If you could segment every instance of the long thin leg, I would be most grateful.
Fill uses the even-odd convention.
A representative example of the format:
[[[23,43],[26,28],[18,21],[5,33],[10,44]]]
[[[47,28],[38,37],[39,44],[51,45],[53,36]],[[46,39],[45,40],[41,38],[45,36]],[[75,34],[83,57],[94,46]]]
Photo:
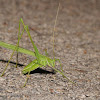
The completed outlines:
[[[54,70],[58,72],[65,78],[70,82],[74,84],[75,84],[75,83],[65,76],[62,65],[60,59],[55,59],[55,61],[59,61],[61,69],[61,71],[60,71],[54,67],[52,67]],[[51,66],[50,65],[50,67],[51,67]]]
[[[65,78],[70,82],[74,84],[75,84],[75,83],[65,76],[64,73],[55,68],[50,66],[52,68],[56,71],[58,72]]]
[[[24,88],[26,86],[27,80],[28,82],[30,72],[29,71],[25,82],[23,86]]]
[[[21,20],[21,21],[29,37],[35,51],[35,53],[38,63],[40,62],[40,54],[38,50],[31,37],[28,26],[25,25],[22,19]]]
[[[16,61],[16,66],[17,68],[18,60],[18,53],[19,45],[20,33],[20,21],[19,24],[19,29],[18,36],[18,40],[17,44],[18,43],[17,48],[16,52],[17,50]]]

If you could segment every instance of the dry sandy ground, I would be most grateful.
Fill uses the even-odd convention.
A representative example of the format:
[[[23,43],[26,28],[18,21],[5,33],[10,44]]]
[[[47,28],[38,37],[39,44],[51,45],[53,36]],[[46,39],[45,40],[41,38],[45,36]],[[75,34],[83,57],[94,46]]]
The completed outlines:
[[[52,69],[48,67],[36,70],[31,73],[30,78],[27,83],[26,87],[22,88],[23,83],[24,84],[26,76],[21,73],[21,71],[25,65],[26,65],[30,62],[36,58],[23,54],[19,53],[19,64],[17,68],[14,68],[15,64],[13,64],[16,60],[16,54],[14,54],[12,62],[9,65],[4,76],[0,78],[0,100],[100,100],[100,8],[100,4],[99,0],[61,0],[60,10],[56,29],[55,38],[55,56],[60,59],[63,65],[64,72],[67,77],[75,82],[78,85],[76,86],[72,84],[65,79],[58,73],[52,75]],[[25,24],[29,25],[30,30],[33,40],[42,54],[45,54],[44,49],[47,49],[50,57],[53,57],[52,46],[52,31],[56,14],[56,12],[58,5],[58,0],[0,0],[0,41],[2,41],[13,44],[16,44],[17,40],[18,27],[19,19],[22,17],[25,23]],[[7,63],[6,61],[9,60],[10,54],[11,56],[12,51],[4,48],[0,47],[0,75]],[[20,42],[20,46],[21,46],[27,49],[34,50],[26,34],[24,33],[23,38]],[[59,63],[57,63],[56,68],[60,69]]]

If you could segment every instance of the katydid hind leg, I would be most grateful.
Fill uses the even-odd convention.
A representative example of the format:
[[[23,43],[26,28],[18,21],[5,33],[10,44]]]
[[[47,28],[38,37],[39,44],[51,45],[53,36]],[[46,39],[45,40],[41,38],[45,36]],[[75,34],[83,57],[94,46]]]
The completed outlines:
[[[28,26],[24,24],[23,20],[21,18],[21,21],[29,37],[35,51],[36,57],[39,63],[40,59],[40,54],[35,44],[34,43],[30,34]]]
[[[20,34],[20,20],[19,22],[19,26],[18,39],[17,45],[18,44],[16,47],[17,48],[16,52],[17,50],[16,61],[16,66],[17,68],[18,60],[18,52],[19,46]]]

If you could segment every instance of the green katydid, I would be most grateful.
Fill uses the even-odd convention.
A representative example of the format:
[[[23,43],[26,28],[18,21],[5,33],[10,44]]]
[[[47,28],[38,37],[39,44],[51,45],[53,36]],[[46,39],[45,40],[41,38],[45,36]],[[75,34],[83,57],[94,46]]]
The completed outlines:
[[[55,61],[59,61],[60,63],[60,60],[58,59],[54,59],[56,58],[52,59],[50,58],[39,53],[39,52],[31,37],[28,26],[24,24],[23,19],[22,21],[22,17],[19,22],[19,27],[18,40],[17,45],[14,45],[3,42],[0,41],[0,46],[13,50],[13,52],[7,64],[7,65],[4,70],[1,76],[3,76],[7,68],[9,63],[10,63],[10,59],[11,60],[13,55],[15,51],[23,53],[36,57],[36,59],[34,60],[25,67],[24,68],[22,71],[23,74],[27,74],[26,73],[30,74],[30,72],[38,68],[38,67],[42,67],[45,66],[43,67],[49,66],[50,67],[61,74],[61,75],[72,83],[74,83],[74,82],[70,80],[64,75],[63,71],[64,70],[60,71],[59,70],[55,68]],[[19,47],[19,42],[24,32],[24,30],[27,32],[28,36],[30,39],[33,46],[35,52],[29,50]],[[20,26],[21,22],[23,25],[23,30],[21,34],[20,33]],[[24,85],[25,87],[28,78],[28,76]],[[60,65],[61,67],[61,62]]]

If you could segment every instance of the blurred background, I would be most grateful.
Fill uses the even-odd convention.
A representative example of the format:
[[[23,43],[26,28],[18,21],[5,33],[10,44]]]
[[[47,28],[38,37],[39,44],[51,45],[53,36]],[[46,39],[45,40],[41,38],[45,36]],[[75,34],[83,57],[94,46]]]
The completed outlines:
[[[0,88],[1,92],[0,93],[2,100],[7,100],[7,98],[11,98],[8,100],[24,100],[26,97],[26,100],[100,100],[100,0],[0,0],[0,41],[2,41],[13,44],[16,44],[18,40],[18,27],[20,18],[23,18],[24,23],[29,26],[30,31],[32,38],[40,52],[40,53],[44,54],[44,49],[47,49],[50,57],[54,57],[53,53],[52,30],[53,32],[54,23],[59,2],[60,2],[60,9],[57,22],[55,34],[55,57],[59,58],[62,62],[65,75],[73,81],[77,82],[77,86],[74,86],[71,84],[57,73],[53,75],[49,74],[39,74],[41,73],[32,74],[32,77],[29,79],[27,87],[21,89],[20,87],[25,80],[26,76],[21,73],[22,68],[20,65],[17,69],[13,67],[9,67],[4,77],[0,78]],[[20,41],[20,46],[30,50],[34,50],[27,35],[28,34],[24,34],[22,39]],[[0,47],[0,60],[9,60],[11,52],[13,51]],[[35,58],[23,54],[19,54],[19,63],[26,65]],[[0,72],[4,69],[6,64],[5,62],[0,62]],[[12,61],[16,62],[16,56],[15,54]],[[42,69],[51,70],[51,68],[46,67]],[[58,62],[56,68],[60,69]]]

